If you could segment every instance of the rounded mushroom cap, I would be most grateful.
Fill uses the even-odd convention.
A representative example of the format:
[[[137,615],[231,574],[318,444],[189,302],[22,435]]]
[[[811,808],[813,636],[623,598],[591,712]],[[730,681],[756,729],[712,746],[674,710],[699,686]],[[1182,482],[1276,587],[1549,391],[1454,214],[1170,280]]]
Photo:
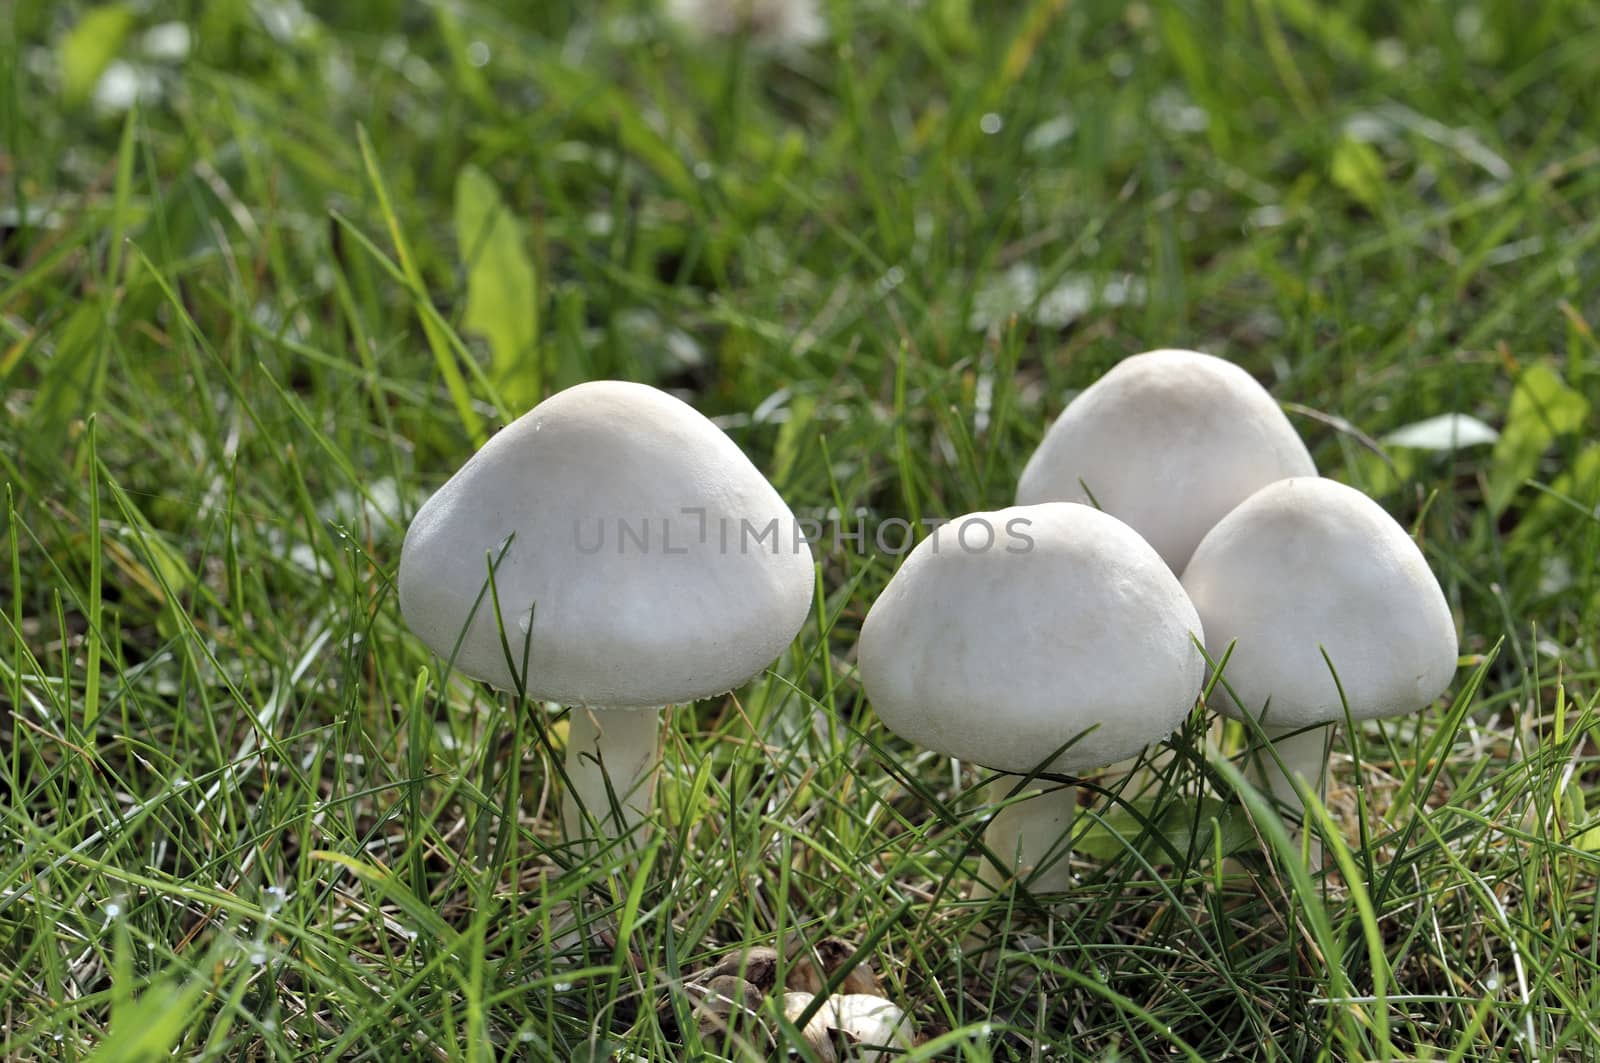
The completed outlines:
[[[1215,661],[1236,641],[1222,676],[1253,716],[1267,707],[1265,722],[1276,728],[1301,728],[1345,719],[1338,688],[1321,651],[1326,650],[1355,720],[1419,711],[1446,689],[1456,669],[1459,642],[1443,592],[1414,541],[1376,502],[1353,488],[1322,478],[1294,478],[1266,486],[1221,520],[1203,539],[1183,575],[1183,584],[1202,616],[1208,652]],[[1241,711],[1218,683],[1216,706],[1238,719]]]
[[[1078,773],[1123,759],[1173,731],[1194,704],[1203,680],[1204,660],[1191,635],[1201,636],[1200,620],[1177,580],[1148,543],[1121,521],[1086,506],[1066,502],[970,514],[943,525],[912,551],[868,613],[860,634],[858,658],[861,679],[880,717],[895,733],[929,748],[1001,770],[1025,774],[1075,739],[1050,765],[1053,770]]]
[[[645,385],[603,380],[575,386],[552,396],[499,432],[420,508],[406,534],[399,570],[399,602],[407,625],[444,659],[461,639],[455,667],[505,690],[515,686],[488,589],[489,559],[498,558],[494,581],[512,660],[519,666],[527,638],[526,691],[535,699],[606,707],[666,705],[711,696],[743,683],[777,657],[796,635],[810,609],[814,582],[812,555],[789,508],[736,444],[704,417],[680,400]]]
[[[1219,358],[1187,350],[1158,350],[1127,357],[1070,402],[1022,471],[1016,501],[1022,505],[1051,501],[1090,502],[1133,527],[1154,546],[1174,572],[1181,572],[1199,541],[1209,528],[1258,489],[1278,479],[1317,474],[1310,454],[1275,401],[1247,372]]]

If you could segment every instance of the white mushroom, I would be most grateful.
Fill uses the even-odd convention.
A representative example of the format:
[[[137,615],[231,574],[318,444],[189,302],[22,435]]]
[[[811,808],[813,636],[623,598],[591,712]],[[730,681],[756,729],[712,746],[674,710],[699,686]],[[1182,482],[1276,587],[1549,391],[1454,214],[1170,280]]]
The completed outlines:
[[[863,1063],[888,1063],[915,1046],[915,1036],[908,1018],[898,1006],[876,994],[846,993],[826,998],[800,1032],[818,1059],[826,1063],[839,1058],[833,1034],[837,1033],[847,1049],[845,1058]],[[790,991],[783,994],[783,1010],[789,1022],[795,1025],[816,998],[810,993]]]
[[[859,671],[868,695],[884,723],[907,740],[1005,772],[1080,773],[1125,758],[1173,731],[1196,701],[1204,671],[1199,618],[1175,577],[1148,543],[1115,517],[1078,504],[1054,503],[967,515],[940,527],[912,551],[868,613],[858,644]],[[1050,784],[1050,791],[1009,806],[992,822],[987,843],[1038,891],[1060,891],[1070,884],[1065,852],[1076,801],[1075,788]],[[1001,797],[1013,789],[1004,778],[994,785]]]
[[[1326,763],[1327,727],[1345,719],[1345,702],[1354,721],[1411,713],[1427,706],[1446,689],[1456,669],[1459,641],[1443,591],[1415,542],[1377,503],[1353,488],[1322,478],[1293,478],[1264,487],[1220,521],[1200,543],[1183,575],[1183,584],[1203,619],[1208,654],[1218,661],[1233,643],[1222,678],[1240,700],[1236,704],[1218,684],[1216,704],[1228,716],[1257,718],[1274,745],[1290,776],[1286,778],[1264,751],[1262,778],[1277,799],[1303,813],[1303,804],[1290,779],[1296,775],[1319,791]]]
[[[1016,495],[1019,506],[1052,501],[1091,502],[1129,524],[1155,547],[1174,572],[1181,572],[1198,542],[1214,523],[1258,489],[1278,479],[1316,474],[1312,459],[1277,403],[1247,372],[1219,358],[1188,350],[1158,350],[1127,357],[1069,403],[1024,468]]]
[[[849,1057],[868,1063],[887,1063],[900,1057],[915,1045],[914,1034],[907,1016],[898,1006],[879,996],[867,994],[851,993],[831,997],[825,1010],[827,1026],[843,1035],[852,1050]]]
[[[399,570],[399,603],[408,626],[458,671],[534,699],[573,706],[565,767],[574,789],[563,807],[569,837],[584,834],[580,808],[604,823],[616,803],[623,832],[650,810],[659,752],[658,708],[722,693],[747,681],[788,647],[809,612],[814,580],[812,555],[784,501],[731,439],[686,403],[645,385],[601,380],[553,395],[497,434],[421,507],[406,534]]]
[[[832,1017],[830,1001],[824,1001],[799,1031],[819,1063],[836,1063],[838,1057],[833,1045],[829,1021]],[[784,1016],[790,1024],[798,1026],[800,1018],[812,1005],[814,998],[813,994],[804,992],[784,992],[781,1000]]]

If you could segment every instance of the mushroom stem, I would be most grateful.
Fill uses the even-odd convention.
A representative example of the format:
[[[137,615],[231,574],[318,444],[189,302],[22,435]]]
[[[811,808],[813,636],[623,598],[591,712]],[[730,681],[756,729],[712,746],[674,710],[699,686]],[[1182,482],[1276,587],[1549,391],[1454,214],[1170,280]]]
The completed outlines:
[[[577,707],[569,713],[565,768],[571,788],[563,799],[563,825],[569,840],[592,836],[585,817],[593,817],[597,826],[594,837],[621,837],[631,831],[653,808],[656,776],[660,758],[662,722],[659,709]]]
[[[1278,804],[1297,814],[1303,825],[1305,807],[1293,780],[1298,775],[1319,801],[1324,800],[1329,744],[1333,729],[1328,725],[1308,728],[1272,726],[1264,723],[1262,729],[1278,756],[1275,761],[1272,751],[1262,749],[1255,752],[1250,774],[1251,781],[1267,790]],[[1322,862],[1321,846],[1314,836],[1309,841],[1308,867],[1312,870],[1320,869]]]
[[[1013,881],[1021,881],[1034,893],[1063,892],[1073,884],[1069,863],[1070,833],[1076,809],[1077,788],[1047,780],[1030,781],[1012,798],[1018,782],[1014,776],[1003,776],[988,784],[987,796],[994,805],[1008,800],[1012,802],[995,814],[985,832],[985,843],[1008,870],[1004,873],[984,859],[973,893],[977,898],[998,893]]]

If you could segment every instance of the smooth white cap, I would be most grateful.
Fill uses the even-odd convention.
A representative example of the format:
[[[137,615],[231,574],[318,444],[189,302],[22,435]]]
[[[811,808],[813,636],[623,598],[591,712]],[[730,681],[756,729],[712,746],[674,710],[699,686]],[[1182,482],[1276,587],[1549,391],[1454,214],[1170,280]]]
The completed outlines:
[[[1311,456],[1274,399],[1247,372],[1221,359],[1188,350],[1157,350],[1127,357],[1070,402],[1024,468],[1016,495],[1019,506],[1049,501],[1091,502],[1132,526],[1154,546],[1174,572],[1181,572],[1197,544],[1210,527],[1258,489],[1278,479],[1317,474]]]
[[[1335,681],[1321,652],[1325,648],[1356,720],[1420,711],[1446,689],[1456,670],[1459,640],[1441,587],[1414,541],[1379,504],[1355,489],[1324,478],[1294,478],[1266,486],[1225,517],[1203,539],[1183,575],[1183,584],[1203,618],[1208,653],[1216,660],[1236,641],[1223,675],[1253,716],[1271,701],[1264,721],[1275,728],[1298,728],[1344,720],[1344,712]],[[1241,712],[1218,683],[1214,700],[1221,711],[1238,718]]]
[[[1202,637],[1199,618],[1176,578],[1146,541],[1121,521],[1084,505],[1052,503],[971,514],[943,525],[911,552],[868,613],[857,645],[859,672],[869,698],[886,725],[904,738],[943,753],[1005,771],[1027,773],[1074,738],[1079,739],[1050,765],[1056,772],[1081,772],[1129,757],[1173,731],[1195,703],[1204,674],[1204,658],[1192,639]]]
[[[787,505],[734,442],[698,412],[665,392],[639,384],[600,380],[556,393],[498,433],[420,508],[406,535],[399,570],[399,602],[407,625],[446,660],[465,628],[455,667],[505,690],[514,687],[488,592],[488,561],[514,533],[494,576],[506,635],[518,669],[532,609],[527,691],[535,699],[605,707],[656,706],[689,701],[730,690],[760,671],[791,643],[809,612],[814,583],[812,555]]]

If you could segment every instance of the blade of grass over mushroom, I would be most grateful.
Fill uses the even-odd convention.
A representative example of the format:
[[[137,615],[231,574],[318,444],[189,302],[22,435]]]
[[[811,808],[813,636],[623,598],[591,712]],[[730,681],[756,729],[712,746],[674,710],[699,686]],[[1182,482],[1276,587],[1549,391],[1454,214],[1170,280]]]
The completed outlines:
[[[1393,1056],[1397,1051],[1390,1039],[1388,987],[1393,979],[1377,919],[1376,912],[1364,883],[1371,881],[1370,870],[1358,867],[1349,847],[1320,797],[1313,792],[1307,805],[1308,814],[1320,824],[1322,836],[1333,854],[1355,907],[1354,918],[1358,923],[1367,951],[1368,969],[1372,979],[1375,1004],[1372,1018],[1380,1052],[1386,1056]]]
[[[1488,652],[1456,694],[1441,726],[1428,735],[1416,769],[1405,776],[1393,802],[1393,808],[1400,814],[1426,805],[1425,795],[1433,793],[1447,762],[1445,752],[1454,742],[1499,651],[1498,641]],[[1414,815],[1406,817],[1407,826],[1397,848],[1404,849],[1420,818]],[[1397,869],[1392,866],[1376,894],[1381,902],[1389,888]],[[1423,765],[1428,765],[1427,776],[1423,777]]]
[[[1267,799],[1252,786],[1232,761],[1208,745],[1206,752],[1207,762],[1233,789],[1268,842],[1272,852],[1279,858],[1279,872],[1287,877],[1313,943],[1321,955],[1329,975],[1331,992],[1335,996],[1347,994],[1350,988],[1343,974],[1343,949],[1333,930],[1321,898],[1301,857],[1301,846],[1292,836]]]

